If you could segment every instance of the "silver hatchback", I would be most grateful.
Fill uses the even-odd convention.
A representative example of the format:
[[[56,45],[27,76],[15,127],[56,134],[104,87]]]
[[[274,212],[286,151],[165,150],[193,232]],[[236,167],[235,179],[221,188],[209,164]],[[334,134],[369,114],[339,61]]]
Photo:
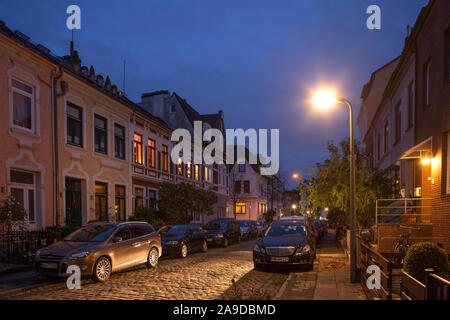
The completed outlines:
[[[72,233],[60,241],[38,251],[35,258],[36,269],[42,274],[50,276],[67,277],[67,268],[72,265],[78,266],[84,276],[91,276],[95,280],[102,282],[107,281],[111,273],[145,263],[149,267],[155,267],[158,263],[159,258],[162,254],[162,250],[160,236],[150,224],[143,222],[129,222],[117,223],[99,222],[86,225]]]

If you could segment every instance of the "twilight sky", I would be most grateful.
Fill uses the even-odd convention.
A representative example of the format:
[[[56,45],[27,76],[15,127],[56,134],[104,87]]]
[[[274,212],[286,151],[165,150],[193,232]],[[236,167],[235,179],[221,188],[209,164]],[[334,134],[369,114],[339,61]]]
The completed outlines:
[[[280,128],[280,147],[281,171],[288,175],[294,171],[322,161],[327,157],[326,144],[328,140],[339,141],[348,135],[348,111],[344,105],[324,113],[314,109],[309,101],[312,90],[324,86],[334,88],[354,103],[357,113],[359,109],[361,88],[370,78],[371,73],[401,53],[408,23],[413,25],[420,10],[428,1],[424,0],[234,0],[155,0],[137,1],[101,0],[89,1],[43,0],[39,1],[1,0],[0,5],[0,18],[13,30],[17,29],[31,37],[32,41],[43,44],[58,55],[68,54],[71,33],[66,27],[66,7],[75,3],[81,7],[81,30],[75,32],[75,45],[85,66],[94,65],[97,74],[110,75],[111,80],[122,90],[123,60],[126,59],[126,93],[130,99],[139,102],[141,93],[164,89],[175,91],[201,113],[213,113],[223,109],[226,128]],[[382,12],[382,30],[368,30],[366,26],[366,8],[373,4],[380,5]]]

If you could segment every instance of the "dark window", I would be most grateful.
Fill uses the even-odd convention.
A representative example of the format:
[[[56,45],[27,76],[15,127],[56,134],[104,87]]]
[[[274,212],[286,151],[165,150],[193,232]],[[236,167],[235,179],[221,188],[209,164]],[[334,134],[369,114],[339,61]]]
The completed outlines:
[[[143,206],[144,204],[144,192],[142,188],[135,188],[135,211],[138,208]]]
[[[164,145],[162,145],[162,170],[166,172],[168,171],[168,146]]]
[[[95,208],[96,220],[101,221],[108,221],[108,215],[107,194],[108,196],[107,188],[107,184],[105,183],[96,182],[95,185]]]
[[[101,116],[95,115],[94,119],[95,129],[95,151],[100,153],[107,154],[107,120]]]
[[[156,211],[156,191],[154,190],[148,190],[148,207],[151,208]]]
[[[399,102],[395,109],[395,141],[397,142],[401,137],[401,112],[402,114],[401,107],[401,102]]]
[[[125,208],[125,187],[123,186],[116,185],[115,188],[115,216],[117,221],[125,221],[126,219]]]
[[[408,87],[408,128],[412,127],[414,122],[414,82],[411,82]]]
[[[35,215],[34,208],[35,210],[34,199],[34,190],[30,189],[28,191],[28,220],[30,221],[34,221],[35,219]]]
[[[235,187],[234,185],[235,190],[235,194],[240,194],[241,192],[241,181],[235,181]]]
[[[134,162],[139,164],[143,164],[144,163],[143,156],[143,152],[142,135],[135,133],[134,136]]]
[[[239,172],[246,172],[246,164],[239,164]]]
[[[384,142],[383,149],[384,153],[387,153],[389,149],[389,125],[387,121],[384,126]]]
[[[143,225],[142,226],[138,225],[131,225],[130,228],[132,235],[133,238],[135,238],[147,235],[153,232],[152,229],[147,226]]]
[[[82,110],[81,108],[70,103],[68,103],[67,106],[67,143],[73,145],[80,147],[83,147],[82,128]]]
[[[156,166],[156,144],[155,140],[151,139],[148,139],[148,150],[149,148],[148,155],[148,166],[152,168],[155,168]]]
[[[430,95],[431,83],[430,85],[431,77],[431,62],[427,62],[424,69],[424,103],[425,107],[430,105]]]
[[[176,111],[176,105],[172,105],[171,104],[170,113],[175,113]]]
[[[19,171],[11,170],[10,173],[10,178],[11,182],[23,184],[28,184],[33,185],[34,183],[34,177],[33,173],[29,172]]]
[[[244,193],[250,193],[250,181],[246,180],[245,182],[244,180]]]
[[[33,92],[33,88],[18,81],[13,79],[12,81],[13,99],[13,124],[28,129],[32,129],[32,108]]]
[[[116,124],[115,123],[114,129],[114,133],[115,153],[115,157],[121,159],[125,159],[125,130],[123,126]]]

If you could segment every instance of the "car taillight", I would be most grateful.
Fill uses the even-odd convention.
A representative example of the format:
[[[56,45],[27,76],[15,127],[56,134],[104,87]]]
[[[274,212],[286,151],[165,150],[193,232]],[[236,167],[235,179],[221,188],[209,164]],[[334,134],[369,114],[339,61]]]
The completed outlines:
[[[161,235],[159,234],[158,233],[156,237],[159,239],[161,239]]]

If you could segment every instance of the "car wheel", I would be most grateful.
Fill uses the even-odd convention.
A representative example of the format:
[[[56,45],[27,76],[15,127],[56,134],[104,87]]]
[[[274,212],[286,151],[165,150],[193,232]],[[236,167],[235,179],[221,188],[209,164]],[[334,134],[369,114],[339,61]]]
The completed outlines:
[[[149,252],[147,260],[147,266],[153,268],[154,268],[157,266],[159,259],[159,253],[157,249],[158,248],[153,247]]]
[[[202,249],[201,247],[201,252],[207,252],[208,247],[207,245],[207,241],[205,240],[203,240]]]
[[[228,240],[227,238],[226,238],[224,238],[222,245],[224,248],[228,247],[228,243],[229,245]]]
[[[94,266],[93,275],[93,279],[94,281],[103,282],[107,281],[109,279],[112,269],[111,263],[109,259],[106,257],[100,257],[96,262]]]
[[[180,257],[182,258],[186,258],[188,254],[188,248],[186,244],[187,243],[182,243],[180,247]]]

